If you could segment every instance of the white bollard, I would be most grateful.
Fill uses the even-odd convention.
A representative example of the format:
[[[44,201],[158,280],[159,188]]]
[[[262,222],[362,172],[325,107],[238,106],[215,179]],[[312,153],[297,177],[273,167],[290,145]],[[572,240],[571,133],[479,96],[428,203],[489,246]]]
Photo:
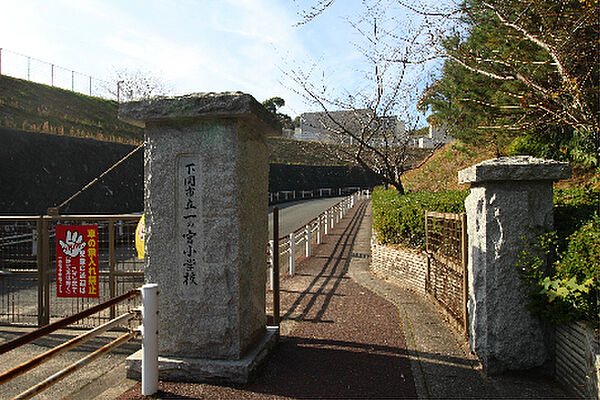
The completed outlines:
[[[274,267],[273,269],[274,261],[274,257],[279,256],[277,248],[277,255],[275,248],[273,239],[269,241],[269,246],[271,257],[271,259],[269,265],[269,287],[272,292],[274,289]]]
[[[306,257],[310,257],[311,255],[311,226],[309,223],[305,228],[305,251]]]
[[[329,227],[329,210],[326,210],[324,216],[325,221],[324,226],[324,234],[327,235],[328,235]]]
[[[321,230],[322,220],[322,216],[319,216],[317,219],[317,232],[316,243],[319,244],[321,243]]]
[[[293,276],[295,272],[294,258],[295,260],[295,235],[294,233],[290,233],[289,238],[289,276]]]
[[[142,324],[143,328],[142,349],[142,395],[150,396],[157,392],[158,378],[158,284],[146,284],[141,287],[142,297]]]
[[[331,217],[331,225],[330,227],[332,231],[334,227],[336,222],[335,220],[337,217],[337,213],[334,206],[331,211],[332,212]]]

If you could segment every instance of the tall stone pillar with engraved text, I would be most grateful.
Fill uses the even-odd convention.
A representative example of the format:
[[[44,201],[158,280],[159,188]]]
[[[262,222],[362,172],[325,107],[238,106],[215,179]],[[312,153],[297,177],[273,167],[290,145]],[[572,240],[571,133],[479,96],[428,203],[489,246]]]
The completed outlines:
[[[268,155],[265,136],[280,134],[281,129],[277,121],[251,95],[237,93],[204,93],[172,98],[159,98],[121,104],[118,115],[122,119],[145,127],[145,152],[144,156],[146,233],[145,254],[145,281],[159,284],[159,354],[160,378],[168,380],[246,382],[257,365],[277,339],[277,329],[266,329],[265,305],[268,179]],[[135,355],[129,359],[128,376],[139,377],[139,358]]]

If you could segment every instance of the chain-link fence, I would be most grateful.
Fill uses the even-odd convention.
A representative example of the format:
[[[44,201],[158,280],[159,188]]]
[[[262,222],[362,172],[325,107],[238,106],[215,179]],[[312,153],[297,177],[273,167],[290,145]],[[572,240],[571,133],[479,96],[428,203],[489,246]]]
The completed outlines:
[[[117,83],[113,83],[100,79],[42,60],[5,49],[0,48],[0,75],[5,75],[72,91],[91,96],[105,98],[103,99],[117,100]]]

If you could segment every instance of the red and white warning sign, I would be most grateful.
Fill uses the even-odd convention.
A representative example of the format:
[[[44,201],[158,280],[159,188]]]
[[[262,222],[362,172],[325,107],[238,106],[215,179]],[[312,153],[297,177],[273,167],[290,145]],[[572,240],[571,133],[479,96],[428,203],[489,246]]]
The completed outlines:
[[[98,227],[94,225],[56,225],[56,284],[58,297],[75,297],[98,298],[98,275],[99,271],[98,262]]]

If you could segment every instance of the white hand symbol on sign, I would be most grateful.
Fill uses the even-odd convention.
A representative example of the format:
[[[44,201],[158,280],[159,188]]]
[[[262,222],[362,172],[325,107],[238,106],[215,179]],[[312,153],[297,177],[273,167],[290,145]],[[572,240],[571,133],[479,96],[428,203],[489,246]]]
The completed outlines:
[[[59,239],[59,243],[62,249],[65,254],[71,257],[75,257],[79,255],[81,251],[85,248],[86,244],[85,242],[82,242],[83,236],[76,231],[72,232],[67,229],[65,241]]]

